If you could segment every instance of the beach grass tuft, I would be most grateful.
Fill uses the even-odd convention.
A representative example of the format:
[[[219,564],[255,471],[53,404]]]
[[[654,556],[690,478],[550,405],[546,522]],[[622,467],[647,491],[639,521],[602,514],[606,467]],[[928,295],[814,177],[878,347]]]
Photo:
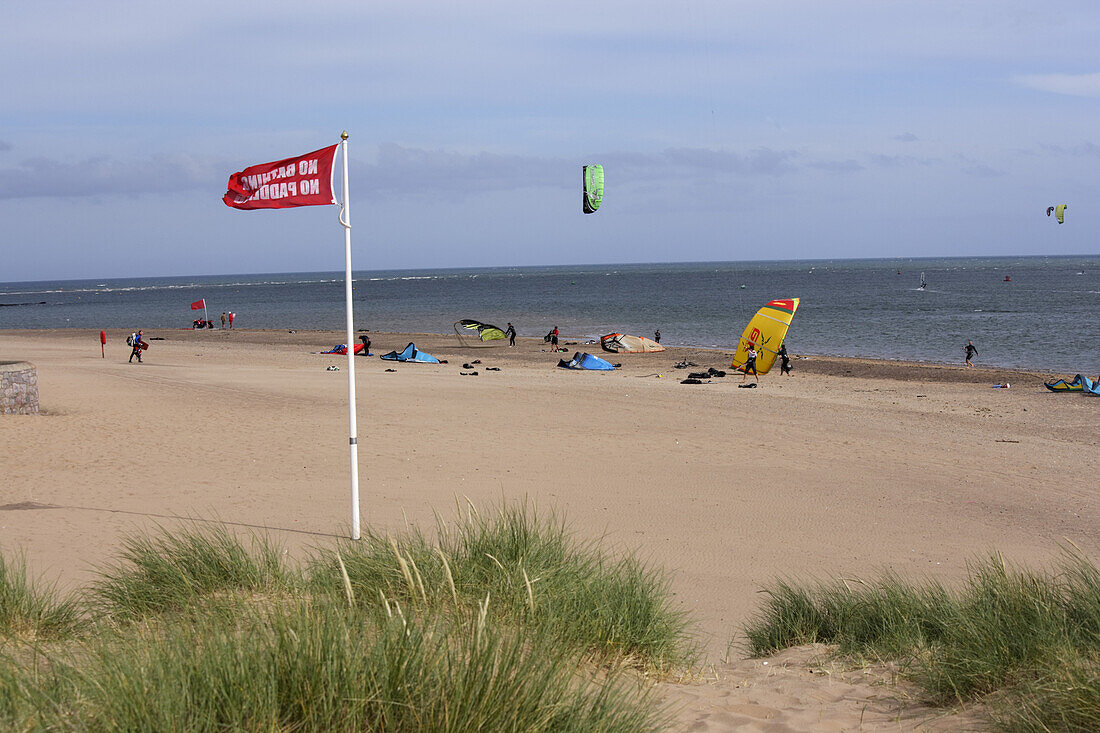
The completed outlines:
[[[124,539],[120,562],[105,569],[91,591],[92,606],[98,615],[120,621],[131,621],[172,610],[186,609],[203,596],[229,592],[273,593],[288,589],[294,582],[293,574],[284,566],[279,549],[264,536],[250,535],[250,548],[222,525],[210,524],[179,533],[160,532],[155,536],[145,535]]]
[[[605,662],[659,671],[692,664],[696,659],[686,616],[673,607],[666,574],[648,567],[632,556],[608,557],[595,545],[578,542],[561,521],[552,516],[543,519],[530,505],[518,504],[483,512],[470,511],[450,525],[440,521],[433,541],[416,528],[407,528],[400,536],[384,536],[368,531],[358,542],[342,542],[338,552],[356,597],[369,604],[380,595],[418,613],[451,614],[461,617],[478,613],[487,595],[492,599],[487,612],[497,621],[514,626],[521,625],[553,635],[559,642]],[[330,593],[338,584],[340,568],[336,553],[326,552],[315,556],[307,573],[314,593]]]
[[[397,537],[367,532],[364,540],[316,550],[304,569],[288,568],[279,549],[264,537],[241,537],[216,524],[128,538],[119,556],[70,608],[74,618],[84,617],[83,633],[73,637],[0,646],[0,728],[18,730],[290,730],[301,731],[404,730],[659,731],[669,718],[636,670],[660,670],[693,658],[684,616],[671,610],[666,578],[631,558],[608,558],[592,545],[578,543],[557,520],[541,520],[525,505],[480,513],[472,505],[458,523],[441,526],[432,540],[410,525]],[[24,605],[36,597],[8,564],[1,576]]]
[[[789,646],[815,642],[835,644],[842,654],[901,661],[906,674],[926,691],[933,702],[947,705],[989,697],[991,714],[1002,727],[1013,730],[1096,729],[1100,717],[1100,570],[1075,549],[1066,552],[1050,572],[1038,572],[1011,566],[999,554],[970,564],[967,582],[952,592],[937,583],[911,584],[889,573],[876,582],[812,583],[801,587],[784,580],[765,590],[765,607],[746,629],[749,651],[755,656],[767,655]]]
[[[53,587],[38,587],[28,578],[25,558],[21,556],[11,561],[0,556],[0,637],[31,641],[38,639],[59,638],[75,632],[81,624],[81,614],[75,601],[61,598]]]

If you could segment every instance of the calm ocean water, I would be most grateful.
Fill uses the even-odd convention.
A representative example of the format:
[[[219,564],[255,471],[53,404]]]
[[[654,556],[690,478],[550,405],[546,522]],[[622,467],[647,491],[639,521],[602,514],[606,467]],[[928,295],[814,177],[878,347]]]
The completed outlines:
[[[557,324],[564,336],[586,339],[617,331],[649,336],[659,327],[665,344],[733,349],[748,318],[769,299],[798,296],[802,301],[786,341],[792,353],[877,357],[938,362],[960,362],[966,340],[974,340],[981,364],[1097,374],[1100,370],[1100,256],[904,259],[623,265],[356,272],[355,277],[356,329],[448,333],[459,318],[477,318],[500,326],[511,320],[521,336],[541,336]],[[232,310],[240,328],[341,330],[344,326],[343,273],[276,274],[0,283],[0,328],[174,329],[189,326],[194,315],[188,304],[204,297],[215,321],[223,310]],[[925,290],[917,289],[922,271],[928,283]]]

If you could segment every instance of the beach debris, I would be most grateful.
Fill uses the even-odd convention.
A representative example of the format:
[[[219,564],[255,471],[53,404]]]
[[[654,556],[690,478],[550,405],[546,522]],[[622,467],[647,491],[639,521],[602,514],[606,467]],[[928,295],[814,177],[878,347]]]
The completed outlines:
[[[601,205],[604,191],[604,175],[603,166],[599,164],[591,164],[582,166],[583,195],[582,206],[584,214],[590,214],[595,213]],[[575,280],[570,282],[575,285]]]
[[[710,367],[708,371],[709,376],[721,378],[726,376],[726,371],[720,370]]]
[[[738,387],[744,389],[755,388],[759,385],[756,382],[752,383],[739,384]]]
[[[682,369],[699,366],[694,362],[685,360],[674,364],[674,368],[678,369]]]
[[[484,367],[485,371],[501,371],[501,368],[497,367]]]
[[[1017,444],[1021,442],[1019,440],[1011,439],[996,439],[995,442],[1002,443],[1013,443]]]
[[[1010,384],[1006,382],[1005,383],[997,384],[992,385],[992,388],[1008,389],[1010,388]]]
[[[693,372],[688,374],[688,379],[708,379],[711,375],[707,372]]]
[[[384,371],[389,372],[396,372],[397,370],[392,368],[388,368]]]
[[[476,371],[468,372],[460,372],[460,375],[467,376],[478,376],[479,372],[475,370]]]
[[[339,371],[339,367],[334,365],[329,365],[326,369],[326,371]]]
[[[703,384],[704,382],[697,378],[693,377],[689,377],[681,381],[681,384]]]

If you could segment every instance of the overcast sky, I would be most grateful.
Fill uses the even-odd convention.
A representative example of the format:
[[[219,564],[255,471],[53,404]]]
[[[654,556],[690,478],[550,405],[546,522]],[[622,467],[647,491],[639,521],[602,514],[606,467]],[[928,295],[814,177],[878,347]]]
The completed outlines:
[[[349,132],[355,269],[940,255],[1096,254],[1100,235],[1100,6],[1098,2],[817,0],[689,1],[331,2],[44,2],[6,4],[0,29],[0,281],[343,269],[343,237],[334,206],[244,213],[221,203],[228,176],[243,167],[313,151]],[[607,193],[598,214],[581,213],[581,165],[603,163]],[[1045,208],[1069,203],[1064,226],[1046,217]]]

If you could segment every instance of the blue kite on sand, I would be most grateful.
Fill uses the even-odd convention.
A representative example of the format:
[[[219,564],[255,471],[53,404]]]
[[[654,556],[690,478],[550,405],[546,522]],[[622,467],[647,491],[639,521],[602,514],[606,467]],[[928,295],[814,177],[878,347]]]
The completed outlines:
[[[607,371],[614,370],[616,366],[600,358],[587,353],[576,352],[571,360],[567,360],[563,359],[559,360],[558,366],[562,368],[581,370],[592,370]]]
[[[414,343],[410,342],[402,352],[392,351],[379,357],[384,360],[419,363],[440,363],[437,358],[429,354],[417,350]]]
[[[1100,382],[1094,384],[1089,378],[1078,373],[1071,382],[1061,379],[1052,383],[1045,383],[1046,388],[1055,392],[1087,392],[1093,394],[1100,395]]]

